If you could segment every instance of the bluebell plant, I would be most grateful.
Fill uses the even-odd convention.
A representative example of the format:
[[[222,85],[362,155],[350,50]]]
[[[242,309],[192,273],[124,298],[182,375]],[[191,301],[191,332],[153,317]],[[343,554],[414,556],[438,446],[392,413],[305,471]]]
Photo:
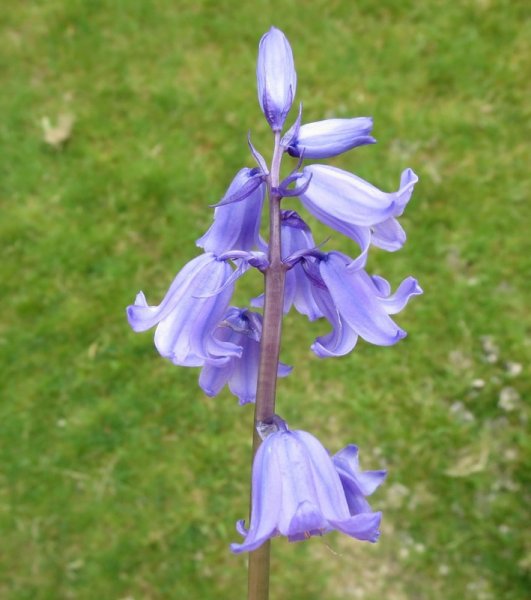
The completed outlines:
[[[155,346],[160,354],[179,366],[200,367],[199,384],[207,396],[216,396],[226,384],[241,404],[255,403],[251,507],[248,529],[242,519],[236,526],[244,541],[230,545],[233,553],[249,552],[249,600],[265,600],[268,596],[270,538],[283,535],[293,542],[337,530],[360,540],[376,542],[382,513],[373,511],[366,499],[385,479],[385,471],[360,471],[357,446],[351,444],[332,456],[311,433],[291,429],[275,412],[277,378],[289,375],[292,368],[279,361],[283,314],[294,309],[311,320],[326,319],[332,329],[314,341],[310,349],[320,358],[344,356],[352,351],[359,338],[376,345],[390,346],[407,335],[392,319],[421,289],[413,277],[405,278],[394,293],[385,278],[366,271],[367,256],[373,246],[392,252],[401,248],[407,237],[398,220],[409,201],[418,178],[411,169],[404,169],[396,192],[384,192],[352,173],[324,164],[304,165],[304,160],[331,158],[357,147],[374,143],[371,118],[331,119],[302,124],[302,104],[289,129],[285,122],[294,104],[297,82],[292,50],[286,36],[273,26],[260,40],[257,65],[258,102],[275,138],[271,160],[269,164],[247,138],[256,166],[241,168],[216,206],[212,225],[196,244],[205,251],[182,268],[159,305],[149,305],[141,291],[126,312],[134,332],[155,328]],[[301,207],[322,223],[354,241],[356,250],[352,256],[316,245],[309,226],[298,212],[281,208],[283,198],[299,199]],[[236,281],[251,267],[264,274],[265,291],[250,302],[255,311],[230,305]],[[280,167],[285,154],[298,160],[290,174],[281,180]],[[269,234],[266,241],[261,237],[262,213],[266,201],[269,206]]]

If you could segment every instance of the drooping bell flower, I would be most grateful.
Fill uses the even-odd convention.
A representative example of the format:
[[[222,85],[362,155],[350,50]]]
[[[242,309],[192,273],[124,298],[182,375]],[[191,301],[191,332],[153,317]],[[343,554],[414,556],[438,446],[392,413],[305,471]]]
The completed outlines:
[[[380,512],[372,512],[368,506],[364,506],[362,511],[358,511],[352,498],[365,494],[360,487],[354,493],[352,487],[346,491],[338,469],[327,451],[316,438],[307,432],[290,430],[282,419],[275,417],[274,431],[267,436],[259,447],[253,463],[251,512],[250,527],[246,529],[243,521],[238,522],[237,529],[246,539],[240,544],[231,544],[231,550],[236,553],[255,550],[269,538],[279,535],[287,536],[289,541],[301,541],[315,535],[322,535],[332,530],[337,530],[360,540],[375,542],[379,536]],[[352,463],[339,460],[341,472],[347,469],[349,476]],[[360,477],[360,473],[353,472],[353,476]]]
[[[223,199],[215,209],[214,216],[214,222],[209,229],[201,238],[197,240],[196,245],[207,251],[218,255],[231,250],[251,250],[258,245],[261,216],[267,186],[260,176],[259,169],[242,168],[237,174],[231,183]]]
[[[332,326],[332,331],[325,336],[317,338],[312,346],[314,353],[321,358],[345,355],[353,349],[359,336],[372,344],[386,346],[394,344],[406,336],[405,332],[388,316],[396,314],[402,310],[412,296],[421,294],[422,290],[413,277],[408,277],[402,281],[396,292],[392,295],[389,283],[379,276],[369,276],[364,269],[352,269],[352,262],[349,257],[339,252],[331,252],[324,255],[310,274],[313,285],[312,292],[317,304]]]
[[[298,157],[303,155],[305,159],[321,159],[333,157],[359,146],[373,143],[377,141],[370,135],[373,123],[370,117],[358,117],[349,119],[341,118],[329,119],[303,125],[290,136],[289,130],[284,137],[288,152],[291,156]]]
[[[285,35],[278,28],[273,27],[260,39],[257,67],[257,81],[258,99],[263,113],[273,131],[277,132],[281,131],[287,115],[291,108],[296,91],[297,79],[291,47]]]
[[[286,274],[284,296],[284,312],[287,313],[293,304],[299,313],[306,315],[311,321],[323,316],[311,293],[311,284],[303,270],[302,264],[297,263]],[[295,211],[281,211],[281,234],[282,254],[285,259],[298,252],[315,248],[315,243],[310,228]]]
[[[337,168],[319,164],[306,166],[303,170],[303,175],[311,180],[308,186],[300,196],[301,202],[309,212],[326,225],[353,239],[359,243],[362,250],[362,255],[366,255],[368,241],[385,249],[393,251],[399,249],[405,241],[405,233],[396,220],[402,213],[412,194],[414,186],[419,179],[411,169],[406,169],[402,174],[399,189],[395,192],[385,193],[359,177]]]
[[[230,341],[225,341],[214,336],[215,329],[225,313],[234,290],[234,279],[238,274],[226,260],[220,260],[212,253],[205,253],[189,262],[177,275],[159,306],[149,306],[143,292],[139,292],[133,305],[127,306],[127,315],[130,326],[137,332],[144,331],[156,326],[155,337],[155,346],[162,356],[181,366],[202,366],[206,363],[221,365],[242,354],[242,347]]]
[[[312,321],[322,316],[322,312],[317,305],[311,292],[311,284],[300,263],[296,263],[291,269],[286,272],[283,311],[287,314],[293,305],[299,313],[306,315]],[[281,238],[282,258],[286,259],[298,252],[315,248],[315,243],[310,228],[294,210],[281,210]],[[252,306],[263,307],[263,295],[251,301]]]
[[[232,356],[224,365],[205,364],[200,374],[199,381],[200,386],[208,396],[216,396],[227,383],[230,390],[238,398],[241,405],[256,401],[256,395],[260,354],[260,342],[262,330],[262,318],[260,314],[244,309],[230,307],[216,328],[213,335],[219,341],[241,347],[241,356]],[[279,362],[278,371],[278,377],[287,376],[293,368]]]

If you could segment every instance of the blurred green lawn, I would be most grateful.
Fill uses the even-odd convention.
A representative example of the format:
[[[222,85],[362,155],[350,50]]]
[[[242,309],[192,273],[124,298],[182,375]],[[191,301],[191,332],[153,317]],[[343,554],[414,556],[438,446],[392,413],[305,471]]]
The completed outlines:
[[[198,252],[193,243],[210,224],[210,205],[220,198],[237,169],[252,164],[244,138],[250,128],[256,146],[269,156],[271,138],[257,104],[254,73],[258,40],[272,23],[284,30],[292,43],[306,119],[374,115],[377,145],[356,150],[332,162],[386,189],[395,189],[401,170],[411,165],[422,179],[403,219],[409,242],[399,254],[373,252],[369,267],[396,283],[411,273],[426,290],[397,319],[410,336],[396,347],[380,348],[361,343],[350,357],[319,362],[309,351],[310,342],[328,328],[293,314],[287,317],[282,358],[296,367],[292,376],[279,384],[278,410],[293,427],[313,431],[332,452],[356,441],[364,468],[389,467],[388,481],[371,502],[385,513],[381,539],[375,546],[332,535],[293,545],[280,538],[273,543],[272,597],[276,600],[528,599],[531,550],[529,531],[529,339],[528,298],[531,261],[528,161],[525,152],[531,27],[524,1],[469,0],[461,2],[348,0],[220,2],[201,0],[4,0],[0,9],[1,278],[0,359],[1,403],[0,598],[17,599],[131,600],[244,598],[246,584],[245,557],[231,556],[227,545],[238,538],[233,523],[247,514],[252,407],[241,408],[227,392],[208,400],[197,386],[197,369],[178,369],[156,355],[151,334],[134,335],[126,324],[124,308],[141,288],[157,302],[178,270]],[[75,118],[69,142],[57,150],[43,141],[42,118],[55,124],[62,114]],[[261,278],[250,276],[238,286],[239,303],[260,291]],[[353,245],[335,234],[328,246],[354,253]],[[316,226],[317,240],[330,234]]]

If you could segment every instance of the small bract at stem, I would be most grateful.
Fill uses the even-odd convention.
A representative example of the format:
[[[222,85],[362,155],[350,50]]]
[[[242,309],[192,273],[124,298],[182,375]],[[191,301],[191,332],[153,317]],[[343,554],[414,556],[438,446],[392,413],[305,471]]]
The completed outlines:
[[[269,202],[269,265],[265,272],[265,284],[263,326],[260,351],[260,360],[253,430],[253,460],[262,440],[257,431],[257,424],[271,422],[275,412],[276,386],[282,327],[284,287],[286,270],[281,257],[281,225],[280,196],[275,190],[279,187],[281,161],[283,150],[280,144],[280,133],[275,133],[275,142],[270,172],[267,182]],[[249,554],[248,587],[248,600],[267,600],[269,596],[270,541]]]

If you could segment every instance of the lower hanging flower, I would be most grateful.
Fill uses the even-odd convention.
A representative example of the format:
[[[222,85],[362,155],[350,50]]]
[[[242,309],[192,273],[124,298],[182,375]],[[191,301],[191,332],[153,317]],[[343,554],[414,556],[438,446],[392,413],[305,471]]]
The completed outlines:
[[[255,550],[269,538],[279,535],[287,536],[289,541],[299,541],[334,530],[339,531],[360,540],[375,542],[379,535],[381,512],[373,512],[365,499],[385,478],[385,471],[363,472],[359,471],[356,446],[349,446],[332,457],[316,438],[307,432],[290,430],[282,419],[275,417],[273,432],[266,436],[258,450],[253,463],[251,516],[250,527],[246,529],[242,520],[238,522],[237,529],[246,539],[240,544],[231,544],[231,550],[235,553]]]

